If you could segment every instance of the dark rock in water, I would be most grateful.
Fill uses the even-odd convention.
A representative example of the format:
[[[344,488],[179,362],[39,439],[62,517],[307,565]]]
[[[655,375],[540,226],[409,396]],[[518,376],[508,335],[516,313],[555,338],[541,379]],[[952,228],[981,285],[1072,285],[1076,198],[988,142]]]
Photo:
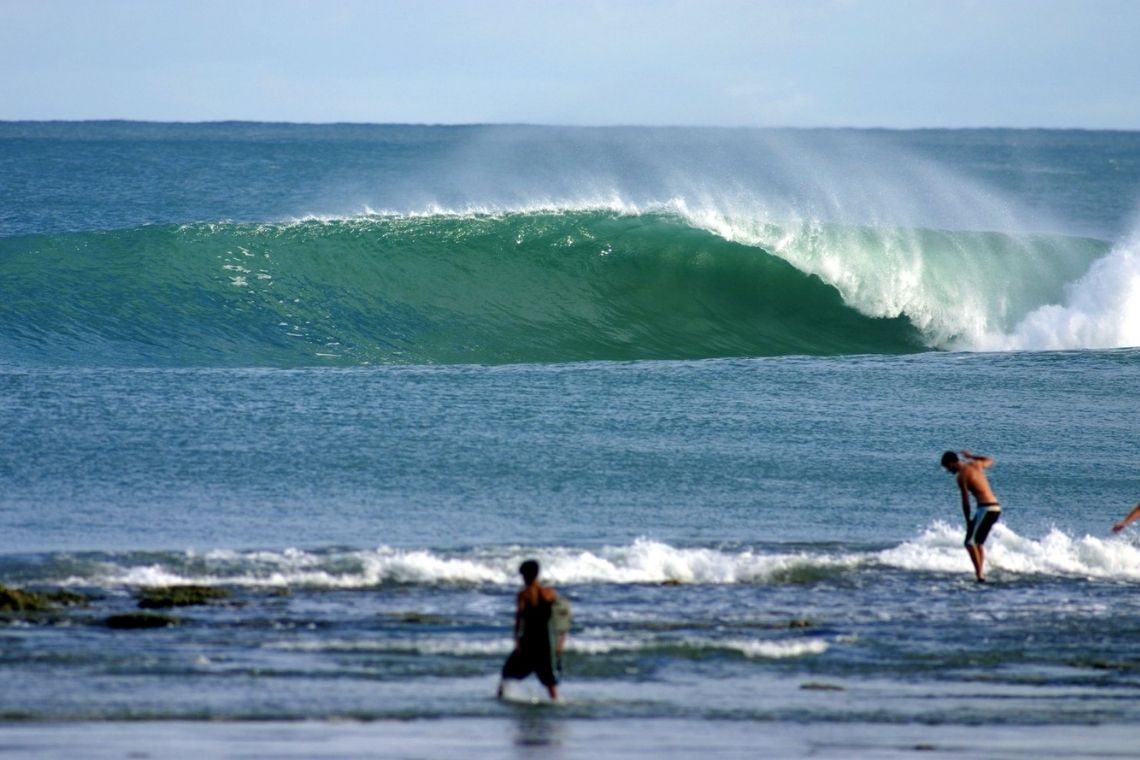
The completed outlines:
[[[800,690],[827,691],[833,691],[840,692],[845,691],[845,688],[841,686],[832,684],[817,682],[808,682],[801,684]]]
[[[0,620],[20,620],[28,622],[55,623],[66,621],[67,617],[57,607],[86,606],[91,602],[87,596],[73,592],[62,590],[43,592],[35,592],[12,588],[0,585]]]
[[[394,613],[395,617],[401,622],[414,624],[441,625],[447,622],[447,619],[441,616],[427,613],[415,612],[405,612],[403,613]]]
[[[788,629],[798,629],[809,628],[814,625],[811,620],[805,619],[794,619],[788,622]]]
[[[152,613],[129,613],[109,616],[105,622],[108,627],[115,629],[145,629],[169,627],[181,624],[181,620],[174,616]]]
[[[44,612],[52,609],[53,605],[46,595],[38,593],[29,592],[0,585],[0,612]]]
[[[678,579],[667,579],[661,583],[662,586],[673,587],[684,585],[682,581]]]
[[[1087,667],[1097,670],[1115,671],[1113,670],[1125,671],[1137,669],[1138,665],[1133,663],[1123,661],[1117,662],[1097,659],[1089,661],[1086,663],[1073,663],[1077,667]]]
[[[216,601],[229,598],[230,594],[224,589],[206,586],[192,585],[183,585],[164,587],[152,587],[140,589],[138,606],[143,609],[154,609],[187,606],[204,605]]]
[[[65,590],[59,590],[45,593],[44,596],[52,603],[64,606],[80,606],[85,607],[90,604],[90,599],[85,595],[78,593]]]

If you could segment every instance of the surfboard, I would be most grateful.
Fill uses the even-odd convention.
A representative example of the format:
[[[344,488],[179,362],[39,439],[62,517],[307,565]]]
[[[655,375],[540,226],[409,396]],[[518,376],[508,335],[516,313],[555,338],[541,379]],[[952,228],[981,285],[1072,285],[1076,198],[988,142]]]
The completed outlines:
[[[551,628],[556,635],[561,635],[566,633],[570,630],[572,619],[571,605],[567,599],[561,595],[552,603],[551,610]]]

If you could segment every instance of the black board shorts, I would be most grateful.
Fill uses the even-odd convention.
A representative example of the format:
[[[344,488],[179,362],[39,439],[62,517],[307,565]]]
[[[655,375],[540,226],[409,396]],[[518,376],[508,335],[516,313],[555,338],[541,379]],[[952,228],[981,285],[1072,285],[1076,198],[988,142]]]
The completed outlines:
[[[537,640],[524,638],[504,663],[502,670],[502,678],[506,679],[519,680],[523,679],[534,673],[542,684],[549,687],[557,684],[558,680],[554,672],[551,648],[546,636],[541,636]]]
[[[971,519],[967,523],[965,546],[982,546],[994,524],[1000,519],[1001,509],[996,505],[980,505]]]

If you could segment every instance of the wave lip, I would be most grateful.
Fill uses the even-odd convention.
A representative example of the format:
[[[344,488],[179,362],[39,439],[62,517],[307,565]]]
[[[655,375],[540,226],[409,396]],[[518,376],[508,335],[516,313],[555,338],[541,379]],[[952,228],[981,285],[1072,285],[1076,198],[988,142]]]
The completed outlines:
[[[684,216],[693,224],[739,243],[761,247],[836,289],[845,304],[867,318],[906,320],[917,332],[927,348],[958,350],[1039,350],[1130,347],[1140,344],[1140,266],[1134,243],[1113,249],[1103,241],[1065,236],[876,226],[839,225],[812,219],[775,223],[722,211],[684,211]]]

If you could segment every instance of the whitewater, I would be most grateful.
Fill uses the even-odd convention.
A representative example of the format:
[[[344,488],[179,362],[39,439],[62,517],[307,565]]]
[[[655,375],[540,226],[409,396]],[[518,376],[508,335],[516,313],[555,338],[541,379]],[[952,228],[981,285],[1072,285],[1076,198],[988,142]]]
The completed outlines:
[[[178,553],[159,558],[150,554],[71,556],[61,567],[42,566],[30,581],[38,585],[95,586],[119,592],[132,588],[202,584],[258,588],[359,589],[394,584],[515,586],[518,565],[525,557],[517,547],[484,548],[471,552],[444,552],[383,546],[369,550],[304,550],[290,547],[281,552],[220,550]],[[961,541],[958,530],[939,519],[918,537],[887,549],[842,553],[805,547],[791,554],[770,548],[742,549],[679,547],[642,537],[625,546],[605,546],[595,550],[567,547],[544,547],[545,578],[553,584],[769,584],[861,573],[874,574],[890,567],[917,573],[955,573],[961,569]],[[1140,549],[1126,540],[1088,535],[1073,537],[1055,528],[1041,539],[1026,538],[999,524],[996,536],[999,546],[988,558],[993,567],[1014,577],[1028,575],[1140,581]],[[74,575],[76,564],[84,566],[84,574]]]

